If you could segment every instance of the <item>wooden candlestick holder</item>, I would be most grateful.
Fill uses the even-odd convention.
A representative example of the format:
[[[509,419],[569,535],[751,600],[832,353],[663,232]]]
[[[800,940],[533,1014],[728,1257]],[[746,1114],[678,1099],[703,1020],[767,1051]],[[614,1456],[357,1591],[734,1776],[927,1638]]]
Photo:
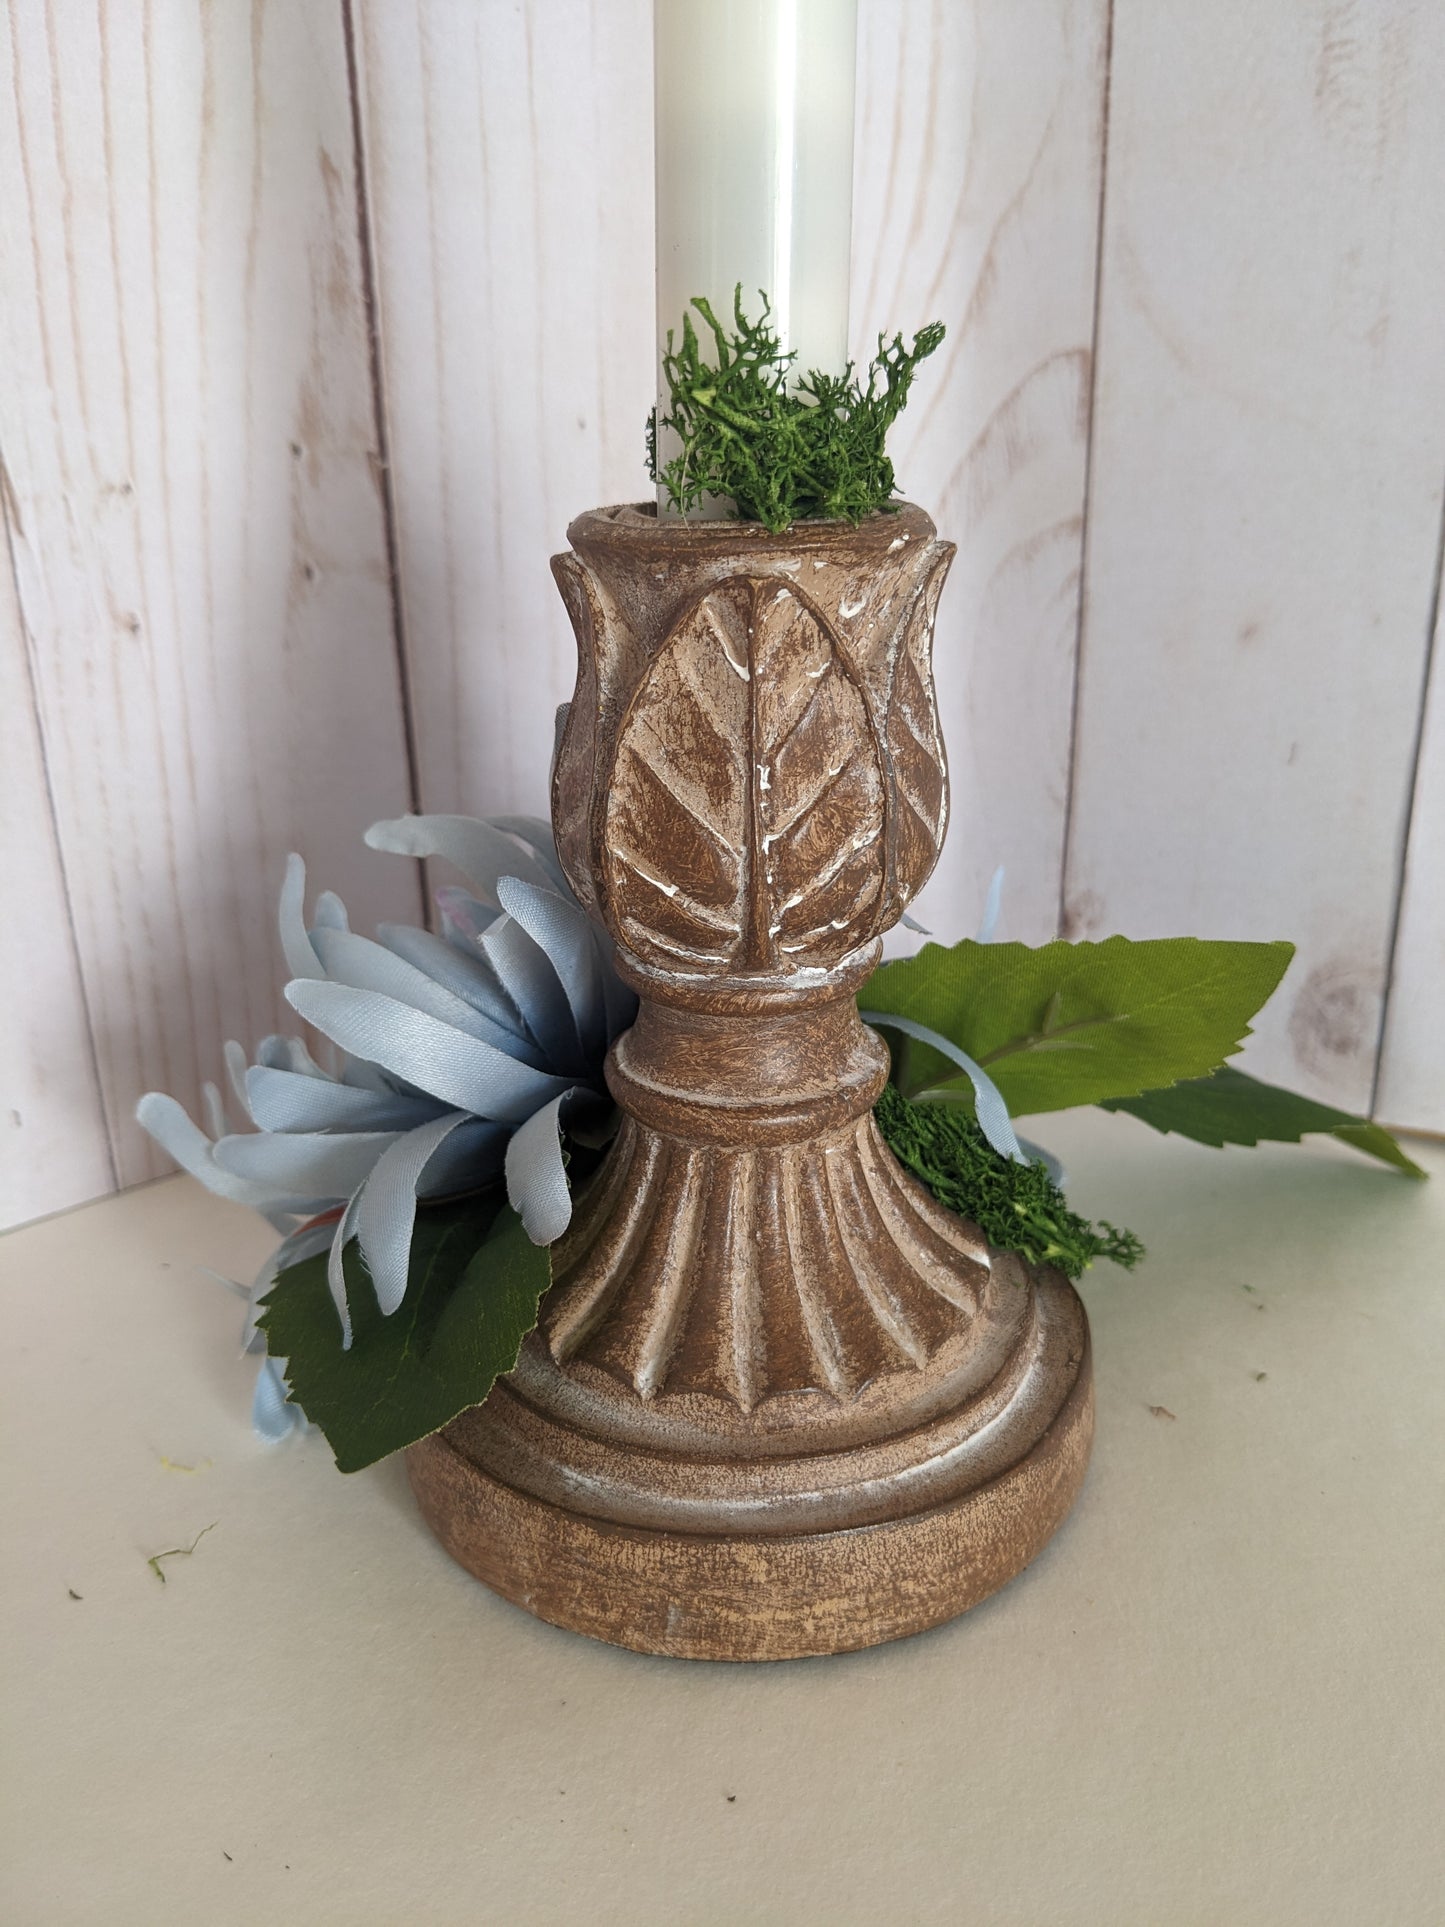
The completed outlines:
[[[553,567],[578,635],[579,675],[552,782],[556,847],[577,896],[609,929],[641,1009],[606,1066],[623,1126],[554,1252],[556,1280],[516,1368],[485,1401],[407,1454],[421,1509],[449,1552],[487,1585],[545,1619],[642,1652],[700,1658],[773,1659],[861,1648],[943,1622],[996,1590],[1031,1560],[1067,1514],[1087,1466],[1094,1409],[1084,1308],[1062,1275],[994,1249],[900,1168],[870,1115],[889,1069],[886,1047],[858,1018],[855,998],[877,961],[880,942],[931,873],[944,835],[948,783],[930,672],[934,610],[953,552],[916,506],[861,525],[804,524],[779,537],[740,523],[681,524],[632,507],[583,514]]]

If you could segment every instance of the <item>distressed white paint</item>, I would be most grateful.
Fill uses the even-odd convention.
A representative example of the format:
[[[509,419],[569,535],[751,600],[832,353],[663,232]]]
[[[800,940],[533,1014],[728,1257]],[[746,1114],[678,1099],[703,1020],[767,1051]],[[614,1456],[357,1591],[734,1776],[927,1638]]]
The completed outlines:
[[[0,520],[0,872],[7,908],[0,920],[0,1167],[0,1227],[64,1208],[112,1190],[114,1181],[76,955],[71,938],[63,876],[47,797],[42,747],[18,602]]]
[[[995,863],[1008,866],[1002,934],[1041,941],[1054,931],[1064,866],[1070,929],[1298,936],[1303,957],[1250,1056],[1255,1068],[1355,1105],[1368,1101],[1397,904],[1400,910],[1379,1099],[1390,1121],[1441,1129],[1445,741],[1439,661],[1417,777],[1404,902],[1398,897],[1445,473],[1445,115],[1445,13],[1423,0],[1302,0],[1293,8],[1114,0],[1099,368],[1092,447],[1089,420],[1109,0],[861,0],[851,347],[939,316],[951,330],[894,441],[900,484],[961,547],[940,614],[937,667],[956,798],[948,850],[917,913],[942,936],[973,928]],[[360,828],[409,800],[366,316],[344,25],[338,0],[154,0],[146,7],[13,7],[0,39],[0,414],[22,618],[2,603],[4,841],[6,1045],[0,1219],[31,1216],[107,1185],[109,1140],[125,1182],[156,1168],[127,1124],[137,1091],[160,1084],[191,1100],[227,1032],[251,1039],[280,1017],[272,913],[282,854],[295,844],[366,920],[417,910],[413,871],[361,849]],[[649,0],[355,0],[356,51],[411,708],[428,808],[540,808],[555,704],[571,693],[575,649],[545,564],[581,508],[646,495],[640,442],[653,379],[651,45]],[[1070,813],[1071,714],[1085,514],[1088,596]]]
[[[646,493],[640,448],[651,383],[647,318],[652,282],[650,11],[644,0],[567,0],[543,11],[486,0],[362,0],[360,47],[400,555],[423,793],[429,808],[541,807],[554,704],[571,695],[575,651],[544,563],[579,508]],[[1009,864],[1007,930],[1038,939],[1052,933],[1057,915],[1076,625],[1103,80],[1104,0],[1053,0],[1030,11],[861,0],[854,197],[853,350],[866,361],[879,333],[943,317],[951,339],[925,372],[896,441],[901,482],[961,544],[938,635],[940,679],[958,802],[949,846],[923,911],[943,932],[969,929],[995,864]],[[1028,782],[1019,782],[1019,740],[1028,739]]]
[[[1441,602],[1437,615],[1429,693],[1424,715],[1416,787],[1375,1109],[1382,1120],[1445,1134],[1445,604]]]
[[[1076,780],[1067,879],[1067,935],[1197,933],[1297,940],[1300,954],[1247,1055],[1251,1070],[1354,1108],[1369,1102],[1406,819],[1445,474],[1445,10],[1428,3],[1197,6],[1195,0],[1117,0]]]
[[[1085,481],[1107,5],[1101,0],[1043,0],[1029,7],[866,0],[861,10],[860,111],[855,175],[854,356],[869,359],[878,338],[939,317],[949,328],[944,346],[923,369],[892,446],[901,491],[924,505],[960,549],[940,606],[934,658],[954,796],[951,824],[937,875],[914,907],[918,920],[949,941],[975,929],[995,866],[1008,869],[1000,935],[1040,943],[1056,933],[1067,786]]]
[[[140,1091],[159,1085],[192,1102],[228,1034],[253,1040],[282,1017],[273,909],[286,849],[304,846],[319,877],[356,896],[362,917],[416,910],[415,869],[364,852],[365,824],[405,806],[408,792],[359,268],[351,126],[340,15],[333,5],[156,0],[150,7],[18,7],[0,39],[0,259],[0,436],[15,508],[14,555],[79,958],[90,1010],[106,1114],[122,1182],[164,1167],[129,1119]]]
[[[555,706],[572,694],[576,647],[547,565],[574,514],[604,502],[644,499],[643,431],[653,392],[652,40],[649,0],[553,0],[518,7],[512,0],[358,0],[358,42],[403,592],[423,801],[432,810],[544,809]]]

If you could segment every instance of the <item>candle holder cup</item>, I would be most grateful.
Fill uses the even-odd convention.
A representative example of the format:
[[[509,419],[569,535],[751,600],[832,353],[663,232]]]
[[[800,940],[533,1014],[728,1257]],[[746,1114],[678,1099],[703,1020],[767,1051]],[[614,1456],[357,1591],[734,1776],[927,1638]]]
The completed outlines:
[[[485,1401],[407,1453],[422,1512],[452,1555],[489,1586],[548,1621],[651,1654],[744,1660],[831,1653],[894,1639],[950,1618],[996,1590],[1033,1558],[1067,1514],[1084,1476],[1094,1419],[1087,1319],[1063,1275],[995,1249],[898,1166],[871,1118],[889,1058],[855,1006],[880,945],[933,869],[946,827],[947,775],[930,674],[934,610],[953,552],[920,509],[908,505],[852,529],[819,522],[774,537],[752,523],[683,523],[630,507],[583,514],[553,567],[578,635],[579,674],[552,781],[558,855],[579,898],[609,929],[640,1012],[607,1061],[623,1124],[554,1252],[555,1280],[517,1365]]]

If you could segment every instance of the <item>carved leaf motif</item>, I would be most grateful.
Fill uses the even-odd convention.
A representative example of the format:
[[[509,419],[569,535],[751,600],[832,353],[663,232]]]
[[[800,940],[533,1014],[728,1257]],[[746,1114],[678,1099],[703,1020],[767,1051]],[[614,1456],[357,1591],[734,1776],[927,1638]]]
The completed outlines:
[[[760,583],[738,580],[714,588],[685,615],[642,680],[620,735],[608,798],[604,856],[612,914],[623,941],[643,957],[705,969],[780,969],[834,961],[871,933],[884,884],[884,780],[880,754],[864,696],[826,625],[790,586],[769,578]]]
[[[869,934],[885,877],[883,770],[866,704],[831,635],[816,614],[786,585],[761,586],[753,642],[754,751],[759,826],[758,859],[763,873],[758,908],[767,907],[766,927],[758,931],[758,947],[780,964],[835,961]]]
[[[738,582],[711,591],[685,615],[642,679],[620,734],[608,797],[602,857],[615,929],[629,948],[655,961],[724,968],[740,954],[745,929],[751,794],[747,753],[749,730],[749,625],[752,585]]]
[[[948,807],[946,759],[931,677],[932,638],[937,605],[953,552],[949,547],[931,568],[903,625],[894,671],[885,736],[894,784],[893,840],[894,918],[904,910],[931,874],[945,835]]]

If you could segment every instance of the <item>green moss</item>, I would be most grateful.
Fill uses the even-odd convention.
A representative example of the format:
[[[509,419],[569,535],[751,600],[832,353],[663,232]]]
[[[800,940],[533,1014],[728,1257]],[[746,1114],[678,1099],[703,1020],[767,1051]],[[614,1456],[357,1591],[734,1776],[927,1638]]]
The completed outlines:
[[[687,514],[709,496],[730,498],[742,519],[760,522],[776,534],[808,518],[839,519],[854,525],[870,513],[890,509],[896,480],[885,446],[888,431],[905,404],[917,366],[943,341],[943,324],[928,324],[907,348],[900,334],[890,344],[882,336],[865,385],[849,364],[840,377],[812,371],[794,389],[788,386],[793,355],[782,352],[779,336],[770,328],[767,296],[757,321],[744,315],[740,285],[735,293],[734,332],[729,333],[703,298],[692,303],[712,337],[714,360],[707,362],[690,314],[683,316],[680,346],[669,331],[662,367],[670,398],[660,424],[680,438],[681,450],[658,469],[658,411],[648,419],[647,469],[677,510]]]
[[[994,1151],[974,1118],[961,1105],[909,1101],[890,1082],[875,1107],[874,1116],[883,1137],[899,1161],[947,1208],[978,1225],[993,1245],[1020,1253],[1031,1262],[1054,1264],[1073,1280],[1096,1258],[1105,1257],[1131,1270],[1145,1254],[1136,1235],[1103,1222],[1096,1226],[1073,1212],[1041,1163],[1020,1164]]]

